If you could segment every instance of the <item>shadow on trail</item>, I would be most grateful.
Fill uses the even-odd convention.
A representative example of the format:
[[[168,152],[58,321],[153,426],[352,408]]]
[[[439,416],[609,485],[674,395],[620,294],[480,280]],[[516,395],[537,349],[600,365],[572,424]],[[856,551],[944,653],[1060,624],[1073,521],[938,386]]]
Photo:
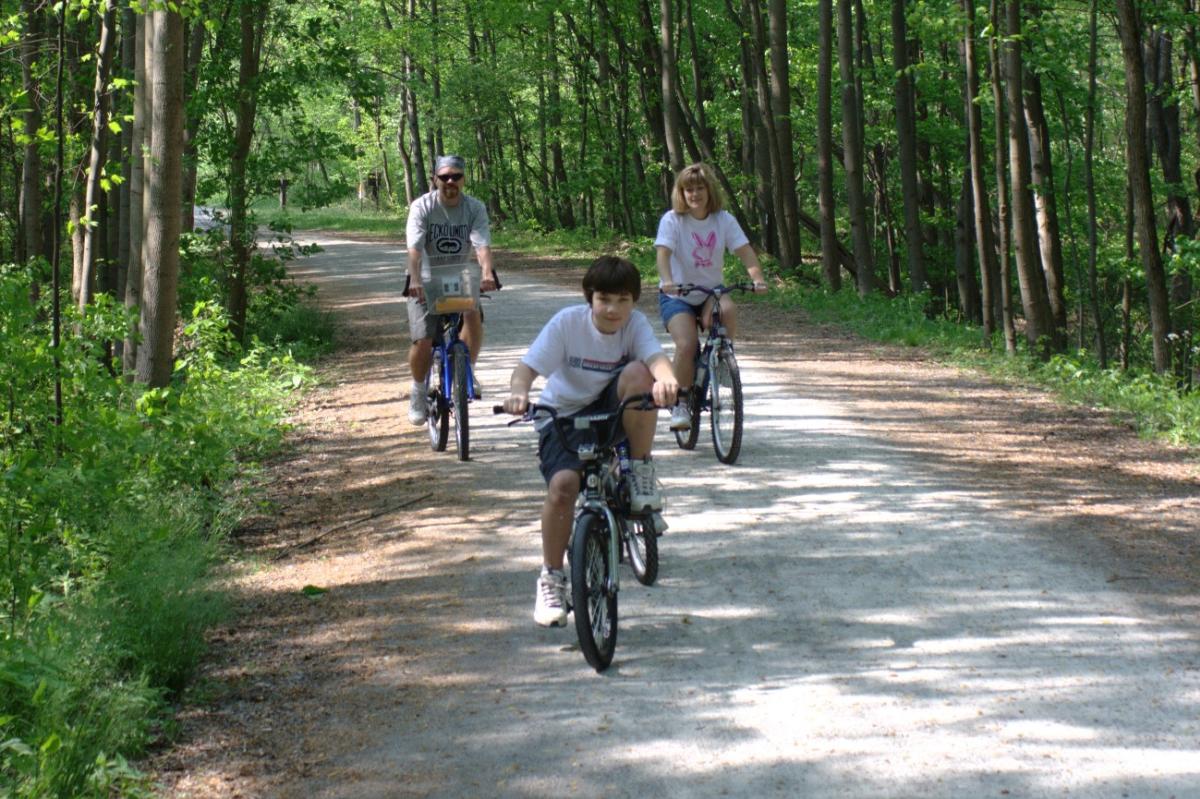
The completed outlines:
[[[294,673],[249,675],[285,686],[278,699],[322,708],[323,734],[342,741],[334,760],[310,765],[281,795],[380,799],[399,796],[774,796],[935,797],[1084,795],[1090,797],[1195,795],[1200,781],[1200,652],[1193,619],[1200,604],[1190,584],[1136,584],[1111,577],[1120,566],[1102,543],[1058,537],[1091,524],[1160,529],[1183,523],[1100,511],[1146,489],[1134,479],[1098,481],[1083,467],[1034,468],[1017,457],[1030,442],[1019,417],[981,400],[978,415],[938,413],[948,391],[1004,392],[983,382],[873,381],[857,373],[771,375],[753,340],[740,347],[749,413],[741,462],[731,469],[715,463],[705,417],[696,453],[680,452],[662,428],[656,446],[671,528],[661,540],[661,581],[645,589],[623,568],[618,649],[612,669],[598,677],[579,655],[573,628],[543,631],[529,619],[539,554],[537,517],[543,486],[535,464],[533,429],[491,417],[491,396],[472,406],[474,461],[458,463],[451,448],[432,463],[406,456],[427,446],[425,434],[398,418],[403,404],[352,389],[381,381],[404,391],[396,364],[378,365],[358,354],[385,351],[401,334],[358,324],[365,338],[337,372],[350,386],[340,407],[370,408],[375,423],[395,412],[395,429],[331,442],[307,475],[301,515],[334,501],[365,510],[432,493],[413,507],[382,515],[295,557],[339,560],[372,550],[372,564],[313,600],[297,594],[247,597],[263,614],[247,634],[298,654]],[[484,386],[501,386],[542,319],[529,310],[517,325],[512,303],[489,324]],[[1012,452],[972,448],[971,424],[1014,427]],[[382,303],[373,274],[394,267],[383,257],[336,278],[363,283],[359,303]],[[902,440],[933,417],[946,433],[944,448]],[[329,709],[348,689],[370,717],[342,718]],[[525,287],[533,308],[564,300],[559,288]],[[1157,485],[1165,498],[1193,496],[1195,484],[1167,481]],[[867,394],[885,407],[867,420],[848,403]],[[835,359],[797,337],[797,357]]]

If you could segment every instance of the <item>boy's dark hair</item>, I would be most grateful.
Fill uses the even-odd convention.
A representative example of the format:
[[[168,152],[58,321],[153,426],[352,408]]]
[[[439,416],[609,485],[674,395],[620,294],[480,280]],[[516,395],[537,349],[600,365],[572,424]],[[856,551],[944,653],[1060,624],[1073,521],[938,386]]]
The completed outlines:
[[[606,255],[598,258],[592,263],[585,274],[582,284],[585,297],[590,306],[594,292],[615,293],[629,292],[635,301],[640,297],[641,276],[632,262],[616,256]]]

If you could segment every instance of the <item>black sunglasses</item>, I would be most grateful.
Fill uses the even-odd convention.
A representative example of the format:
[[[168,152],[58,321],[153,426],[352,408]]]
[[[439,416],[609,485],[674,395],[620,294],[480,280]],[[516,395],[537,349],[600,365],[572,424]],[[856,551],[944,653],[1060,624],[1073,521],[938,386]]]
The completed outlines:
[[[458,172],[460,173],[448,173],[435,175],[436,178],[448,183],[461,181],[464,177],[464,173]]]

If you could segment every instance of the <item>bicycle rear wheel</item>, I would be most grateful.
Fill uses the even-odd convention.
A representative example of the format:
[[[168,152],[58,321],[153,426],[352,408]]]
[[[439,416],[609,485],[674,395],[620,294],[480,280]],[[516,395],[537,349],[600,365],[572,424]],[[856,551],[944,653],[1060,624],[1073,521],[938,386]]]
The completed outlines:
[[[433,364],[428,379],[427,410],[427,424],[431,447],[435,451],[440,452],[445,450],[448,441],[449,419],[449,408],[442,389],[442,361],[441,352],[435,349],[433,356]]]
[[[743,428],[743,396],[740,372],[732,349],[727,346],[722,346],[713,350],[710,363],[711,419],[711,428],[714,450],[719,461],[726,464],[732,464],[737,460],[740,450]]]
[[[629,518],[622,520],[625,527],[625,543],[631,567],[637,580],[643,585],[650,586],[656,581],[659,567],[658,548],[658,533],[651,518]]]
[[[466,350],[456,346],[452,351],[451,358],[453,410],[455,422],[455,435],[459,461],[465,461],[469,459],[469,393],[467,389],[467,374],[469,367],[469,357]]]
[[[576,518],[571,544],[570,563],[572,600],[576,630],[582,651],[587,662],[597,671],[603,671],[610,665],[615,651],[618,619],[617,595],[610,588],[612,570],[617,566],[609,561],[609,541],[610,531],[605,520],[594,512],[585,511]]]

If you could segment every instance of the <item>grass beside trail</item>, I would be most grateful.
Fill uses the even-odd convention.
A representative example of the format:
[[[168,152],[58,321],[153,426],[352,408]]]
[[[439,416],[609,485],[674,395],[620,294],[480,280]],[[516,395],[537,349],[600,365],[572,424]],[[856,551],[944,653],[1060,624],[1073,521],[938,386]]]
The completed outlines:
[[[981,329],[943,315],[929,314],[933,299],[922,294],[890,298],[878,293],[863,299],[851,289],[833,293],[821,288],[817,272],[783,276],[767,258],[763,266],[779,286],[770,296],[745,299],[803,310],[811,320],[839,326],[871,340],[925,349],[947,363],[983,371],[999,379],[1043,387],[1066,400],[1106,410],[1148,436],[1187,446],[1200,445],[1200,391],[1179,391],[1173,378],[1141,370],[1100,369],[1094,354],[1081,349],[1043,361],[1029,355],[1022,342],[1016,355],[1007,354],[999,337],[985,343]],[[613,234],[595,236],[581,231],[542,232],[498,226],[493,231],[494,246],[534,256],[588,259],[602,253],[614,253],[632,259],[648,282],[656,280],[652,237],[633,239]],[[403,235],[404,212],[358,212],[349,206],[317,212],[289,213],[287,218],[296,229],[312,228],[352,232]],[[729,257],[726,264],[738,276],[741,264]]]

